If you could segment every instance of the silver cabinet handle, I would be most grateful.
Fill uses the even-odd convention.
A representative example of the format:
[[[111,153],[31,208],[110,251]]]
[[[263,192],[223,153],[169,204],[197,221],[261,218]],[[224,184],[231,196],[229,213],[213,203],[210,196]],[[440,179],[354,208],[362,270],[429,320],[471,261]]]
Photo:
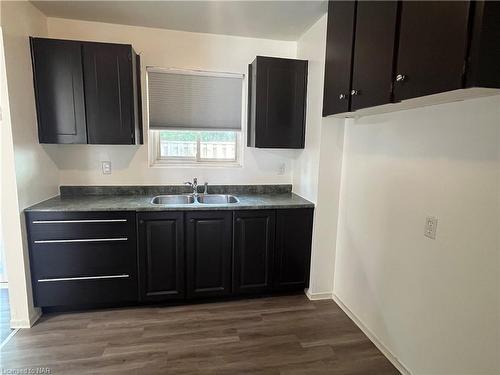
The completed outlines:
[[[407,75],[402,74],[398,74],[396,77],[396,82],[401,82],[405,81],[407,77],[405,76]]]
[[[92,242],[113,241],[126,241],[128,240],[127,236],[122,238],[111,238],[91,239],[72,239],[52,240],[35,240],[34,242],[35,244],[48,243],[65,243],[86,242]]]
[[[355,96],[360,95],[360,91],[358,90],[353,89],[351,92],[351,96]]]
[[[35,220],[31,222],[34,224],[48,224],[67,223],[101,223],[122,222],[127,222],[127,219],[87,219],[83,220]]]
[[[64,281],[85,280],[107,279],[123,278],[127,278],[131,277],[127,274],[122,274],[118,275],[109,275],[97,276],[75,277],[68,277],[56,278],[38,279],[38,282],[51,282]]]
[[[339,99],[341,100],[345,100],[347,97],[347,95],[346,95],[342,93],[342,94],[339,95]]]

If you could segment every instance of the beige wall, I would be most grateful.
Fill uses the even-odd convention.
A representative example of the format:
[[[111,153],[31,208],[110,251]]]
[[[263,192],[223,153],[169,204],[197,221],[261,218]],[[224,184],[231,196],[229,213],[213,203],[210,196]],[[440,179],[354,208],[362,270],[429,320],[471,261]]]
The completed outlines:
[[[335,272],[334,293],[375,336],[414,374],[500,374],[500,242],[500,96],[496,96],[350,120],[346,124],[338,237]],[[425,216],[436,216],[438,220],[436,241],[423,236]]]
[[[297,152],[290,150],[272,150],[244,148],[243,168],[150,168],[148,160],[147,133],[146,144],[142,146],[96,146],[86,145],[48,146],[47,150],[61,171],[61,184],[179,184],[196,176],[202,181],[213,183],[291,183],[291,163]],[[49,18],[48,23],[49,36],[56,38],[126,43],[131,43],[141,56],[142,64],[143,98],[146,98],[145,71],[146,66],[168,67],[240,73],[246,74],[250,62],[258,55],[264,55],[286,57],[296,57],[296,42],[288,42],[260,39],[193,33],[80,21]],[[113,168],[113,175],[101,175],[100,160],[111,160]],[[286,172],[282,175],[278,174],[281,163],[286,165]],[[144,101],[144,116],[146,121],[146,101]]]
[[[37,313],[32,304],[29,269],[29,263],[24,232],[24,218],[21,211],[28,206],[57,194],[59,182],[59,173],[57,167],[38,142],[29,43],[28,36],[43,36],[47,34],[46,18],[29,2],[9,2],[1,1],[1,21],[4,50],[6,79],[2,79],[2,169],[2,222],[7,265],[9,276],[9,288],[11,304],[11,317],[12,325],[18,327],[28,326]]]

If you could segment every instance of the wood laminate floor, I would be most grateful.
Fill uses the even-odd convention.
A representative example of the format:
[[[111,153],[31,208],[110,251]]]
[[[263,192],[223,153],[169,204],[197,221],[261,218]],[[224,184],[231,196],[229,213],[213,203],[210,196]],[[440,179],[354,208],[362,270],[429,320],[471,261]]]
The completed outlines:
[[[52,374],[264,374],[400,374],[392,365],[333,301],[310,301],[303,295],[296,295],[171,307],[141,307],[74,313],[45,314],[33,328],[19,331],[1,351],[1,368],[50,368]]]
[[[0,289],[0,343],[4,341],[8,337],[12,331],[10,327],[10,309],[8,293],[8,289],[2,286]]]

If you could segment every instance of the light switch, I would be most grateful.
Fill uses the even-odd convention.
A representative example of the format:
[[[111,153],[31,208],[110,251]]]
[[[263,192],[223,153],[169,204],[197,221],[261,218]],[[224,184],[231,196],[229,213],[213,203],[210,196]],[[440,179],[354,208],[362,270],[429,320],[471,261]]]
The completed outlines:
[[[112,161],[102,161],[101,163],[102,169],[102,173],[105,174],[110,174],[112,173],[111,162]]]

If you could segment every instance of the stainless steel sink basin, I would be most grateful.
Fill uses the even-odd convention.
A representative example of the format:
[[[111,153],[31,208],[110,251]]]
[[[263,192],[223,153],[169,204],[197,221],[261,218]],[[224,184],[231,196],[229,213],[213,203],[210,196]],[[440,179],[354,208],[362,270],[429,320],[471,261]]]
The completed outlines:
[[[197,197],[198,202],[201,204],[220,204],[237,203],[239,202],[238,198],[232,195],[207,194],[202,194]]]
[[[159,195],[161,196],[156,196],[152,199],[151,203],[153,204],[164,205],[169,205],[188,204],[192,204],[196,201],[193,195]]]

